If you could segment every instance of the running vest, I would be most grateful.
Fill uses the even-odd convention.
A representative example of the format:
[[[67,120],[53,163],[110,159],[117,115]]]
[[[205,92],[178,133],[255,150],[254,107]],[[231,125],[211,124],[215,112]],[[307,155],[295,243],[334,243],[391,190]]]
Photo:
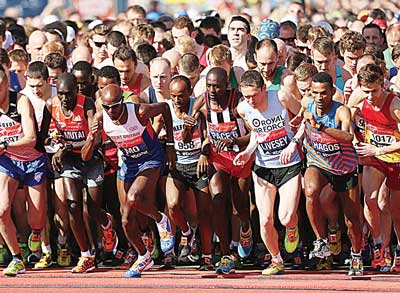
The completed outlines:
[[[305,139],[304,144],[307,154],[307,162],[308,166],[316,166],[329,172],[336,175],[343,175],[351,173],[356,170],[358,159],[357,155],[352,143],[346,143],[340,142],[336,139],[322,131],[319,131],[314,128],[313,129],[307,121],[305,131]],[[316,114],[316,106],[314,100],[311,100],[308,105],[307,111],[312,113],[317,123],[323,123],[326,127],[339,129],[335,118],[337,110],[342,104],[332,100],[332,106],[328,113],[319,118]]]
[[[237,118],[233,112],[235,99],[238,94],[238,90],[234,89],[229,92],[228,105],[224,110],[220,111],[215,111],[211,109],[209,102],[208,93],[205,93],[205,102],[207,109],[207,117],[208,137],[211,143],[211,150],[214,151],[216,150],[214,145],[218,140],[225,139],[230,139],[237,138],[242,136],[246,133],[243,121],[241,118]],[[219,155],[232,159],[232,152],[236,153],[236,152],[241,150],[233,148],[226,149],[219,153]]]
[[[58,97],[53,98],[52,112],[52,116],[54,120],[57,129],[60,133],[67,144],[75,143],[85,141],[89,132],[88,124],[84,107],[84,105],[87,97],[81,94],[77,94],[77,101],[72,113],[69,117],[65,116],[62,110],[61,102]],[[71,151],[74,153],[80,154],[82,150],[75,150],[75,149]]]
[[[390,106],[393,100],[397,96],[393,93],[390,93],[387,97],[385,102],[381,109],[375,111],[372,106],[364,99],[362,106],[361,114],[365,121],[365,141],[379,148],[391,145],[396,142],[400,141],[400,134],[397,127],[398,123],[391,117],[390,110]],[[383,161],[391,163],[396,163],[400,162],[400,151],[393,152],[393,153],[377,156],[377,158]]]
[[[336,78],[336,82],[335,84],[338,90],[339,89],[342,93],[344,92],[344,88],[345,84],[342,75],[341,67],[337,65],[335,67]]]
[[[177,163],[182,164],[192,164],[198,162],[200,156],[202,143],[199,128],[195,126],[192,136],[192,140],[189,142],[184,142],[182,138],[182,132],[184,128],[184,121],[180,119],[176,116],[175,110],[173,104],[171,100],[167,100],[172,115],[173,123],[173,131],[175,147],[176,152],[177,156]],[[189,110],[187,114],[190,115],[192,114],[192,108],[196,98],[192,97],[191,96],[190,101]]]
[[[231,88],[232,89],[237,89],[239,88],[239,84],[236,78],[235,72],[234,72],[233,68],[230,70],[229,77]]]
[[[149,121],[146,126],[143,126],[137,118],[136,113],[135,104],[131,103],[124,103],[128,114],[127,122],[122,125],[118,125],[113,122],[105,110],[103,108],[103,128],[106,134],[115,144],[122,153],[122,160],[131,159],[138,163],[145,163],[146,161],[155,160],[162,161],[164,158],[164,153],[156,135]]]
[[[245,101],[241,102],[242,110],[250,126],[257,135],[258,147],[257,147],[255,164],[259,166],[267,168],[279,168],[291,166],[301,161],[300,155],[297,149],[292,156],[290,163],[286,164],[281,164],[279,158],[281,153],[289,144],[294,135],[289,125],[288,126],[289,120],[288,111],[280,104],[278,97],[278,91],[267,91],[268,106],[266,110],[262,113],[252,107]]]
[[[121,90],[125,91],[129,91],[133,93],[134,95],[139,96],[140,96],[141,92],[141,81],[143,77],[143,75],[142,73],[138,73],[137,77],[133,85],[131,86],[123,86],[122,85]]]
[[[354,134],[360,143],[361,142],[365,142],[365,121],[363,117],[362,118],[361,110],[358,108],[356,108],[354,115]]]
[[[7,112],[3,114],[0,114],[0,141],[6,141],[10,143],[21,140],[24,136],[24,134],[21,122],[21,116],[17,110],[17,93],[9,91],[9,107]],[[43,153],[34,148],[26,146],[25,147],[21,147],[14,151],[7,149],[4,154],[6,156],[13,160],[22,161],[31,161],[35,160],[40,157]],[[37,130],[37,126],[36,121],[34,121],[36,130]]]
[[[20,92],[22,89],[17,73],[13,71],[11,71],[9,72],[10,84],[10,90],[16,92]]]
[[[281,81],[283,70],[286,68],[283,66],[278,66],[276,70],[276,73],[274,78],[272,82],[268,87],[267,85],[267,90],[271,90],[278,91],[281,89]]]

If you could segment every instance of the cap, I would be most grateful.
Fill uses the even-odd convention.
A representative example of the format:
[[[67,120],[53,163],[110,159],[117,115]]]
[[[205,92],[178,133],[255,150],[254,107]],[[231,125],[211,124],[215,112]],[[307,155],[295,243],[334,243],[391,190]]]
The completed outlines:
[[[376,19],[372,21],[372,23],[377,25],[383,30],[385,30],[387,27],[387,22],[385,20],[381,19]]]
[[[280,33],[280,27],[279,23],[270,19],[266,19],[259,25],[258,34],[257,36],[259,40],[265,39],[269,39],[278,38]]]
[[[66,42],[68,43],[72,42],[75,38],[75,31],[71,26],[67,26],[67,33]]]
[[[357,19],[364,22],[368,19],[369,13],[369,11],[367,10],[362,10],[358,13],[357,18]]]

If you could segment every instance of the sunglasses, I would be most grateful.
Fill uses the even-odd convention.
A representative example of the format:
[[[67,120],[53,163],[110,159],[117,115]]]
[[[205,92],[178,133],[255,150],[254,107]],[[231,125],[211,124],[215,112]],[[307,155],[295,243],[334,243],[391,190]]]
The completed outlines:
[[[99,42],[93,41],[94,45],[99,48],[100,48],[104,45],[106,45],[106,42]]]
[[[105,110],[115,109],[118,108],[121,104],[122,106],[123,101],[122,97],[119,101],[113,104],[102,104],[102,106],[104,109]]]
[[[294,37],[288,38],[284,38],[280,37],[280,39],[286,43],[289,42],[294,42],[296,38]]]

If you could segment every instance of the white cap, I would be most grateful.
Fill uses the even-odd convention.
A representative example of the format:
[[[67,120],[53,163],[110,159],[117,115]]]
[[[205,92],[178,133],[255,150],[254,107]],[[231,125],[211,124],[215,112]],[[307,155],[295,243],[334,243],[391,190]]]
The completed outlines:
[[[103,23],[101,20],[97,19],[95,20],[90,23],[89,22],[88,29],[91,30],[96,26],[100,24],[104,24]]]
[[[44,25],[46,25],[60,20],[59,19],[56,15],[48,15],[42,18],[44,19],[42,21]]]
[[[67,33],[66,42],[68,43],[72,42],[75,38],[75,31],[71,26],[67,26]]]

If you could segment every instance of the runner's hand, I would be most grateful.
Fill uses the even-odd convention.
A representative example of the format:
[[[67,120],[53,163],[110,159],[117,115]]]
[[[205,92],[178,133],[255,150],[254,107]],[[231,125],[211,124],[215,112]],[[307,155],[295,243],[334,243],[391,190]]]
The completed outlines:
[[[98,120],[94,120],[92,123],[91,128],[90,126],[90,130],[91,134],[95,137],[98,134],[100,130],[100,126],[101,126],[99,121]]]
[[[296,143],[292,142],[290,142],[288,146],[281,152],[279,159],[282,164],[288,164],[290,161],[293,155],[296,150],[297,146]]]
[[[62,161],[65,153],[64,150],[66,149],[62,148],[61,148],[53,155],[52,162],[52,166],[54,170],[59,171],[60,171],[63,166],[63,165]]]
[[[216,149],[217,154],[218,153],[229,147],[232,147],[233,145],[233,140],[231,139],[223,139],[218,141],[217,141],[215,145]]]
[[[242,153],[237,154],[233,161],[233,164],[236,166],[243,166],[248,162],[251,157],[251,154],[246,151],[240,152]]]
[[[173,170],[175,168],[176,158],[176,152],[174,146],[166,146],[166,156],[167,162],[169,169],[169,170]]]
[[[371,156],[375,156],[377,152],[378,148],[375,146],[367,143],[361,142],[357,145],[355,145],[355,149],[358,155],[364,157]]]
[[[184,127],[187,128],[191,129],[192,128],[197,125],[197,119],[195,117],[187,115],[185,115],[185,117],[183,119],[184,123]]]
[[[208,169],[208,160],[207,156],[201,154],[197,165],[197,173],[196,173],[198,178],[200,178],[202,174],[206,173]]]
[[[315,128],[317,127],[317,123],[315,119],[313,114],[310,112],[305,112],[303,115],[304,119],[310,123],[311,127]]]

